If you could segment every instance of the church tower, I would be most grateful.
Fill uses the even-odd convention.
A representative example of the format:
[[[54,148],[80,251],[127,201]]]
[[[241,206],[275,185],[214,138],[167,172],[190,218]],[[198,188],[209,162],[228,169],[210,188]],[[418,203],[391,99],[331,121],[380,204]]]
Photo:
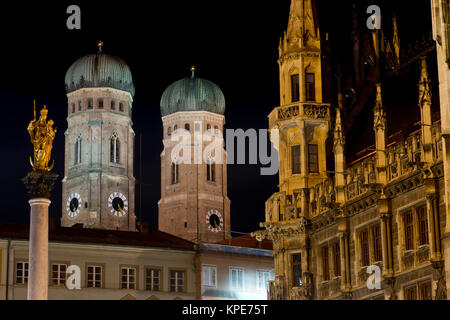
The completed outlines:
[[[223,93],[218,86],[207,80],[195,76],[195,68],[192,68],[192,76],[178,81],[169,86],[163,94],[161,101],[161,110],[164,134],[163,139],[164,150],[161,155],[161,198],[159,202],[159,230],[169,233],[193,242],[216,242],[227,238],[230,230],[230,201],[227,194],[227,176],[226,155],[223,144],[223,133],[225,122],[225,101]]]
[[[121,59],[102,52],[103,42],[98,42],[99,50],[97,54],[90,54],[75,61],[66,73],[65,80],[68,102],[68,127],[65,133],[65,167],[63,183],[63,213],[61,223],[65,228],[77,224],[82,224],[86,228],[92,228],[129,231],[136,231],[135,203],[135,179],[133,175],[133,156],[134,132],[132,128],[132,107],[134,87],[130,70],[126,63]]]
[[[321,182],[327,177],[326,170],[326,143],[330,126],[330,116],[329,105],[322,103],[322,72],[320,36],[316,14],[311,0],[292,0],[288,28],[280,42],[279,51],[280,87],[280,107],[275,108],[269,116],[269,123],[270,129],[278,129],[280,138],[279,149],[280,169],[279,173],[280,191],[292,196],[294,192],[311,187]]]
[[[292,0],[291,4],[288,28],[280,42],[279,52],[280,84],[280,106],[275,108],[269,116],[269,126],[272,133],[271,138],[279,152],[279,191],[273,194],[266,202],[266,221],[261,226],[267,228],[266,236],[273,241],[275,272],[276,276],[275,285],[280,288],[302,287],[311,288],[314,271],[311,261],[310,239],[307,233],[310,223],[316,212],[317,207],[326,204],[327,200],[334,196],[336,200],[343,200],[342,186],[345,182],[343,172],[336,182],[342,191],[336,195],[332,195],[333,186],[324,184],[328,180],[327,165],[327,150],[326,146],[330,130],[330,105],[323,103],[322,90],[322,68],[320,35],[313,0]],[[344,154],[344,140],[340,113],[338,109],[334,145],[336,168],[343,171],[345,163]],[[312,298],[313,292],[307,290],[302,293],[305,297]],[[256,237],[262,236],[256,231]]]

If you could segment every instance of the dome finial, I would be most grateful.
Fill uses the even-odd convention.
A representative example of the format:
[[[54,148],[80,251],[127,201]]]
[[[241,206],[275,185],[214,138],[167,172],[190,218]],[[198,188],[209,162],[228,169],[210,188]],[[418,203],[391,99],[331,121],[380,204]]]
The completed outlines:
[[[101,53],[102,52],[102,48],[104,45],[103,40],[102,42],[101,40],[97,42],[98,49],[99,49],[98,53]]]
[[[195,66],[191,66],[190,71],[191,69],[192,74],[191,78],[194,78],[195,77],[195,73],[197,69],[196,68]]]

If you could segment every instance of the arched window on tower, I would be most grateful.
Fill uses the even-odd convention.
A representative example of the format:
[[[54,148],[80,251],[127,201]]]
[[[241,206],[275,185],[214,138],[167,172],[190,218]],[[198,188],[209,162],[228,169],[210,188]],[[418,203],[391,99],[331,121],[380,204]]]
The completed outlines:
[[[206,173],[207,177],[207,181],[211,182],[215,182],[215,161],[214,163],[213,159],[210,158],[207,160],[206,167],[207,171]]]
[[[119,103],[119,111],[122,112],[124,111],[123,103]]]
[[[172,132],[171,130],[171,127],[168,127],[167,134],[170,138]]]
[[[117,133],[113,133],[113,134],[110,140],[110,162],[113,163],[120,163],[120,141],[118,137]]]
[[[81,163],[81,149],[82,143],[81,136],[79,136],[76,140],[74,147],[74,165],[77,165]]]
[[[297,102],[300,100],[299,81],[299,74],[295,74],[291,75],[291,99],[292,103]]]
[[[316,101],[315,94],[315,75],[314,73],[306,72],[305,86],[306,100],[309,101]]]
[[[190,131],[190,124],[186,123],[185,125],[185,129],[186,131]]]
[[[72,103],[72,113],[75,113],[75,103]]]
[[[174,160],[171,164],[171,184],[174,185],[179,183],[179,164],[178,160]]]

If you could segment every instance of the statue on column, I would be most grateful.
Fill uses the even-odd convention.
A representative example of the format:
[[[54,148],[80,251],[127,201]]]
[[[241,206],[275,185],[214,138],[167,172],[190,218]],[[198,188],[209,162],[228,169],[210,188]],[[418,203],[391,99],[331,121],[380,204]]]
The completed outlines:
[[[34,118],[29,124],[27,129],[30,135],[31,141],[33,145],[34,149],[34,153],[33,160],[30,155],[30,163],[34,170],[43,171],[51,171],[54,165],[54,161],[49,167],[49,163],[51,158],[51,152],[54,140],[57,130],[56,128],[53,128],[54,121],[52,120],[47,121],[48,110],[45,105],[40,112],[40,117],[37,121],[36,116],[36,110],[34,104]]]

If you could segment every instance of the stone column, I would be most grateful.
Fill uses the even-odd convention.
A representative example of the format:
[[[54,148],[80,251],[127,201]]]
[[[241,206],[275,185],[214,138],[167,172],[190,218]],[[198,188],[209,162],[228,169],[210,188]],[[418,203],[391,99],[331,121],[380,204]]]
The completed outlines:
[[[47,172],[31,171],[26,177],[22,179],[28,191],[30,198],[29,203],[31,207],[30,214],[29,261],[28,292],[27,296],[28,300],[46,300],[48,288],[48,210],[50,203],[50,193],[58,176],[56,173]]]

